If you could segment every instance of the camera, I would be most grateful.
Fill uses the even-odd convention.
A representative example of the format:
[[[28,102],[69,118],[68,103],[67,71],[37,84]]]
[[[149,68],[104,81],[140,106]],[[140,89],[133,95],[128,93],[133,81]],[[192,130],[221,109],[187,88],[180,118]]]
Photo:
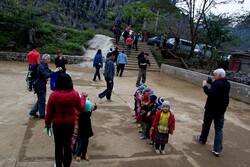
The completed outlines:
[[[210,77],[207,78],[207,83],[210,84],[213,82],[212,78]]]

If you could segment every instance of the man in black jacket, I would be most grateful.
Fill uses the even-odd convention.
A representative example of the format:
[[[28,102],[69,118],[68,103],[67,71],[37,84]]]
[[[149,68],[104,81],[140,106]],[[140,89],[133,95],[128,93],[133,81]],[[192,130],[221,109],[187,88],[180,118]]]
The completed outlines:
[[[204,80],[202,84],[204,92],[207,96],[207,98],[205,106],[205,110],[202,128],[201,135],[199,135],[195,136],[195,140],[202,144],[206,143],[210,128],[212,121],[214,121],[214,127],[215,131],[214,144],[212,152],[215,156],[219,156],[219,155],[222,150],[223,131],[224,117],[229,101],[230,84],[225,77],[226,75],[225,71],[221,68],[217,69],[213,72],[215,81],[211,83],[211,85],[210,89],[208,88],[206,79]]]
[[[148,66],[150,66],[150,62],[148,58],[148,54],[146,53],[144,53],[144,56],[140,58],[138,55],[139,60],[138,58],[139,71],[136,83],[136,87],[138,87],[140,83],[140,82],[142,78],[142,82],[145,83],[146,81],[146,71]]]
[[[61,67],[62,68],[62,72],[66,73],[65,63],[66,64],[68,64],[68,62],[66,58],[62,56],[62,51],[60,50],[58,50],[58,55],[55,59],[55,62],[56,68]]]

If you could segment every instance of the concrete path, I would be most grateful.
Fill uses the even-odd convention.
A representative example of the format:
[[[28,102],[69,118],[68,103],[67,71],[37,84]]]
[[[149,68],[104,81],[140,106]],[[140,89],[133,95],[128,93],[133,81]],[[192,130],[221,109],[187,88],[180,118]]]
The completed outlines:
[[[85,91],[89,93],[89,97],[92,102],[97,102],[98,106],[98,110],[94,111],[92,117],[93,130],[95,135],[91,138],[88,153],[91,159],[89,162],[85,161],[79,162],[73,161],[71,167],[78,167],[82,166],[97,167],[150,167],[154,166],[158,167],[173,166],[189,167],[193,166],[200,167],[220,166],[235,167],[245,167],[250,166],[250,147],[249,143],[250,135],[250,105],[242,102],[231,99],[229,108],[226,114],[226,118],[224,130],[224,148],[219,158],[213,156],[211,152],[213,142],[214,132],[212,127],[208,142],[204,146],[197,143],[193,140],[193,135],[200,133],[204,110],[203,107],[205,103],[206,97],[201,87],[179,80],[172,76],[164,75],[160,73],[148,73],[147,83],[154,91],[156,95],[168,99],[172,105],[172,110],[175,114],[176,120],[176,127],[175,134],[171,136],[166,151],[166,155],[156,155],[153,148],[148,144],[146,140],[140,140],[139,130],[132,117],[134,100],[133,95],[136,89],[135,84],[137,76],[137,71],[125,71],[123,77],[116,77],[112,98],[115,102],[104,102],[100,105],[97,100],[96,95],[105,89],[105,81],[93,82],[92,79],[94,70],[82,67],[78,65],[67,65],[68,72],[72,77],[76,91]],[[27,63],[0,61],[0,150],[0,167],[53,167],[54,161],[54,146],[53,137],[48,137],[43,130],[44,124],[43,120],[29,118],[28,113],[30,109],[36,100],[36,95],[26,90],[25,83],[25,76],[27,69]],[[51,91],[47,90],[47,99]],[[52,70],[54,65],[50,64]]]

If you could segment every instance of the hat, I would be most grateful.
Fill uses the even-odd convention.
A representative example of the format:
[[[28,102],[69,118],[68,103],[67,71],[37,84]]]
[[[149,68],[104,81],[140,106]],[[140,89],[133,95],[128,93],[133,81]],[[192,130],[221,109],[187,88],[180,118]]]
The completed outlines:
[[[151,88],[148,86],[146,87],[145,88],[142,92],[143,94],[148,91],[151,91]]]
[[[143,85],[142,85],[138,87],[138,90],[142,90],[146,87]]]
[[[155,101],[157,98],[158,97],[154,94],[150,94],[148,97],[148,99],[152,100],[154,103]]]
[[[226,73],[224,69],[220,68],[218,69],[216,69],[213,73],[214,75],[218,75],[224,78],[226,75]]]
[[[161,97],[158,97],[156,100],[156,104],[160,106],[161,106],[164,101],[165,100]]]
[[[164,103],[163,101],[161,106],[163,107],[164,106],[169,106],[170,109],[171,105],[169,101],[165,100],[164,99]]]
[[[42,59],[43,60],[48,59],[46,58],[50,58],[50,55],[48,54],[43,54]]]
[[[86,100],[86,104],[85,105],[84,112],[90,112],[92,109],[92,104],[87,98]]]

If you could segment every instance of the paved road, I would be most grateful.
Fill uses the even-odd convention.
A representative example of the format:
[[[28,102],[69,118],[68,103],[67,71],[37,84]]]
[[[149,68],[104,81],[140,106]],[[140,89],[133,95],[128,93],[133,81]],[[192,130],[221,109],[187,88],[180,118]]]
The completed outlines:
[[[88,162],[84,161],[80,162],[73,161],[72,167],[88,166],[91,167],[148,167],[183,166],[187,167],[191,166],[202,167],[210,166],[245,167],[250,166],[250,147],[249,143],[250,135],[250,105],[242,102],[231,99],[230,105],[227,111],[224,132],[224,148],[222,153],[219,158],[213,156],[211,152],[213,141],[214,132],[212,128],[207,144],[203,146],[197,143],[193,139],[193,135],[198,134],[200,131],[204,109],[203,108],[206,97],[202,91],[201,87],[194,85],[160,73],[148,73],[147,84],[154,90],[156,95],[166,98],[172,103],[172,110],[175,114],[176,120],[176,130],[174,135],[170,136],[170,140],[166,150],[166,155],[156,155],[152,147],[144,140],[140,140],[140,135],[132,117],[133,111],[133,94],[136,88],[135,83],[137,75],[137,71],[125,71],[124,76],[115,78],[114,92],[112,97],[115,102],[105,102],[98,105],[98,110],[95,111],[92,116],[93,129],[95,134],[90,140],[89,153],[91,160]],[[26,90],[24,77],[27,69],[27,64],[19,62],[9,62],[0,60],[0,149],[0,166],[3,167],[52,167],[54,163],[54,147],[53,138],[47,137],[43,130],[44,122],[41,120],[28,118],[28,112],[36,100],[36,95]],[[106,88],[103,80],[99,82],[92,82],[93,69],[83,68],[78,65],[68,65],[68,73],[72,76],[76,91],[85,91],[89,93],[91,101],[97,102],[96,95]],[[51,64],[52,70],[55,65]],[[47,96],[51,93],[49,90]]]

